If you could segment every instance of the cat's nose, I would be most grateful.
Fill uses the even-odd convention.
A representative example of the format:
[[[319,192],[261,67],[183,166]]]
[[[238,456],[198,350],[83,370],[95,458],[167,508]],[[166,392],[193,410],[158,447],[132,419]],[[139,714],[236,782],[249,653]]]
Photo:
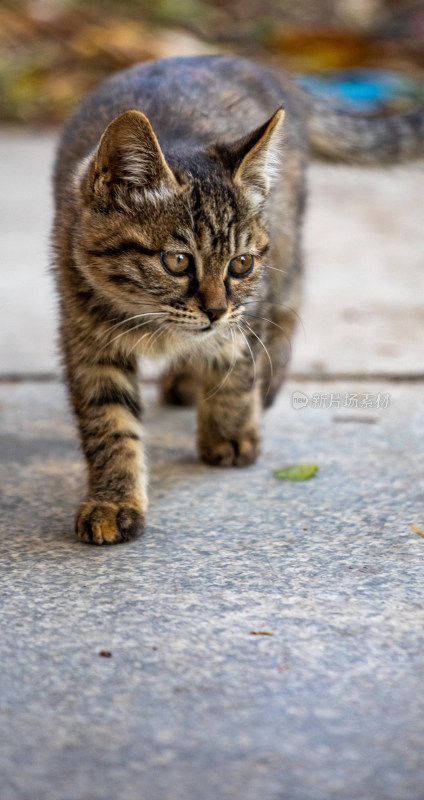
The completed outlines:
[[[227,308],[226,307],[222,307],[220,308],[207,308],[206,307],[205,312],[209,319],[211,323],[215,322],[216,321],[226,312]]]

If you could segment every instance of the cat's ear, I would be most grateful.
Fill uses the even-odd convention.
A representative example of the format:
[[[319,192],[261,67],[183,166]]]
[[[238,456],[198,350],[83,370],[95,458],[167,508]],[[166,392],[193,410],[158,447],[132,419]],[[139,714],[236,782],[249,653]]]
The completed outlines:
[[[178,183],[167,163],[149,121],[145,115],[136,110],[128,110],[116,117],[108,126],[102,136],[90,169],[89,180],[91,190],[98,196],[106,196],[118,186],[122,189],[131,189],[146,192],[152,191],[157,195],[158,191],[163,193],[178,190]]]
[[[284,109],[280,108],[268,121],[241,140],[231,146],[232,157],[235,161],[233,172],[233,180],[235,184],[244,187],[254,204],[261,204],[269,192],[272,183],[277,174],[281,160],[281,155],[283,140],[283,131]]]

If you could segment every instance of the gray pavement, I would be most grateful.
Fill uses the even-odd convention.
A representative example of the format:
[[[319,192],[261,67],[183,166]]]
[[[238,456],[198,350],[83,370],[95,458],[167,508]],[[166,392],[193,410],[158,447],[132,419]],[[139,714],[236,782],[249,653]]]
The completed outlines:
[[[45,269],[49,204],[45,166],[51,159],[53,137],[0,134],[0,155],[5,172],[0,205],[2,231],[0,373],[0,743],[0,800],[297,800],[424,800],[424,591],[424,539],[410,528],[411,523],[424,531],[423,372],[422,238],[418,218],[421,195],[422,165],[384,173],[313,166],[306,245],[308,268],[303,324],[296,343],[292,377],[276,406],[264,416],[262,458],[248,470],[218,470],[199,464],[194,445],[194,411],[159,407],[154,382],[146,385],[146,426],[150,465],[151,504],[146,535],[132,544],[104,550],[77,543],[72,530],[75,506],[84,488],[84,469],[62,386],[44,373],[57,373],[54,345],[54,302]],[[319,474],[306,483],[278,482],[271,470],[299,460],[319,463]],[[293,393],[302,393],[306,407],[293,408]]]
[[[62,388],[54,383],[0,386],[2,516],[1,571],[3,576],[1,680],[3,741],[0,751],[1,800],[117,800],[330,800],[419,800],[424,797],[424,692],[424,630],[423,626],[424,542],[407,523],[422,524],[424,460],[415,443],[423,439],[422,386],[372,384],[371,392],[391,393],[389,408],[373,411],[374,422],[348,421],[340,409],[291,409],[292,384],[264,421],[264,456],[248,471],[223,471],[198,465],[194,445],[194,422],[191,410],[163,411],[150,395],[146,422],[151,464],[151,506],[146,536],[132,544],[104,550],[77,543],[72,530],[74,507],[83,490],[83,470]],[[272,476],[272,468],[303,460],[318,462],[320,473],[307,483],[281,483]],[[363,384],[331,384],[332,393],[363,392]],[[322,394],[322,384],[308,384],[307,395]],[[274,635],[253,635],[251,631],[268,631]]]

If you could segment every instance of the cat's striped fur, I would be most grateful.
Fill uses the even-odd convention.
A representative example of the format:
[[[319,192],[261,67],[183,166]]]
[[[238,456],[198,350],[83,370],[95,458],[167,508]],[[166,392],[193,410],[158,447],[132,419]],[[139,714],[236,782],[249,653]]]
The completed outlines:
[[[301,267],[300,232],[304,202],[304,178],[308,147],[308,103],[290,81],[248,61],[223,57],[175,58],[141,65],[104,82],[78,109],[63,133],[55,169],[56,216],[54,230],[55,271],[60,295],[61,335],[66,377],[88,467],[88,493],[77,514],[77,533],[82,540],[102,545],[129,540],[142,533],[147,505],[146,478],[142,441],[140,389],[137,378],[137,355],[167,355],[171,368],[164,381],[164,397],[179,404],[198,399],[198,448],[203,459],[211,464],[244,466],[256,460],[260,446],[259,421],[262,408],[270,403],[283,380],[299,301]],[[166,265],[168,258],[190,264],[184,274],[171,273]],[[243,262],[253,266],[244,276],[233,272]]]

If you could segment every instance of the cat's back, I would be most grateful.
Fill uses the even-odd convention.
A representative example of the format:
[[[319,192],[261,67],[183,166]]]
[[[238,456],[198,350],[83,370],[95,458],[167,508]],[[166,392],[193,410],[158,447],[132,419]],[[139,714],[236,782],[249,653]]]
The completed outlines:
[[[133,108],[141,111],[149,118],[164,153],[182,149],[189,150],[218,142],[230,142],[243,136],[261,124],[282,105],[289,111],[286,121],[288,139],[295,138],[301,147],[302,133],[302,111],[295,87],[287,77],[275,75],[266,68],[249,60],[222,56],[194,56],[169,58],[137,65],[106,80],[86,98],[70,119],[64,130],[59,147],[55,170],[55,184],[58,191],[63,180],[67,181],[76,164],[95,146],[109,122],[122,111]]]

